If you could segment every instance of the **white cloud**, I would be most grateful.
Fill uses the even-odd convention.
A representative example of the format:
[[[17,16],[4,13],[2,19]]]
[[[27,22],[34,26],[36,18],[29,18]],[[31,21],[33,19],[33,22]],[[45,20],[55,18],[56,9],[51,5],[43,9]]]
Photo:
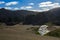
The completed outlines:
[[[14,10],[19,10],[19,8],[14,8]]]
[[[17,8],[8,7],[4,7],[5,9],[12,10],[19,10],[21,8],[15,7]],[[0,9],[1,9],[1,8],[0,7]]]
[[[45,5],[50,4],[53,2],[48,1],[47,2],[43,2],[39,4],[43,5],[47,4]]]
[[[5,2],[4,1],[0,1],[0,4],[4,4]]]
[[[5,7],[3,8],[11,10],[13,8],[9,7]]]
[[[29,3],[29,5],[34,5],[34,3]]]
[[[52,2],[46,1],[48,2],[43,2],[39,4],[39,7],[42,7],[53,6]]]
[[[20,9],[30,9],[34,7],[31,6],[24,6],[20,7]]]
[[[60,7],[60,4],[58,3],[53,3],[49,1],[45,2],[39,3],[39,7],[43,10],[41,11],[45,11],[55,8]]]
[[[59,7],[60,6],[59,3],[54,3],[50,2],[52,3],[45,2],[47,3],[43,2],[45,3],[41,3],[40,2],[39,7],[52,7],[56,6]]]
[[[52,7],[53,8],[60,7],[60,4],[58,3],[54,3]]]
[[[22,6],[21,8],[20,6],[20,9],[24,9],[26,8]]]
[[[30,11],[41,12],[41,10],[28,10]]]
[[[39,12],[48,11],[48,9],[44,10],[30,10],[28,11],[32,11]]]
[[[32,6],[27,6],[24,8],[28,9],[32,8]]]
[[[14,2],[9,2],[4,5],[8,6],[15,5],[19,3],[16,1],[12,1]]]

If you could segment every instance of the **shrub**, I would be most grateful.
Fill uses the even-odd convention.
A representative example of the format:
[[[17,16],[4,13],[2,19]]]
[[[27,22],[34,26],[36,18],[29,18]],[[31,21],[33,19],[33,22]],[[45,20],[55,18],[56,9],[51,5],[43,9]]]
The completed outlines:
[[[52,22],[49,22],[45,24],[48,25],[50,27],[52,27],[54,24]]]
[[[60,29],[56,29],[56,30],[50,32],[45,35],[56,37],[60,37]]]
[[[40,33],[38,31],[39,27],[35,27],[31,30],[35,32],[33,33],[40,35]]]

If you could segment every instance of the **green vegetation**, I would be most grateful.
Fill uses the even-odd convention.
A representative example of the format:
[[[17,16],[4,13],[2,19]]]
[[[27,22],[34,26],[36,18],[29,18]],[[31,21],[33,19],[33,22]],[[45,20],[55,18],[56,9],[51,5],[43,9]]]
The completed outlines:
[[[39,27],[33,27],[31,28],[34,33],[38,35],[40,35],[40,33],[38,31]]]
[[[28,30],[29,30],[29,28],[25,29]]]
[[[3,27],[1,23],[0,24],[0,29],[3,29]]]
[[[45,35],[56,37],[60,37],[60,29],[56,29],[56,30],[50,32]]]
[[[0,29],[8,28],[4,23],[0,23]]]
[[[49,27],[53,27],[51,26],[55,25],[51,22],[49,22],[44,25],[48,25]]]

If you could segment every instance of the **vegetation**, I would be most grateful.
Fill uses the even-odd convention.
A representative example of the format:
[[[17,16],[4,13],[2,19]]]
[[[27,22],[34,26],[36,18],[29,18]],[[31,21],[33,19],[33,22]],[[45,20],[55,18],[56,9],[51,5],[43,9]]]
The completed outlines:
[[[40,35],[40,33],[38,31],[39,27],[33,27],[31,28],[34,33],[38,35]]]
[[[48,22],[44,24],[47,25],[50,27],[52,27],[54,24],[52,22]]]
[[[56,29],[56,30],[50,32],[45,35],[56,37],[60,37],[60,29]]]

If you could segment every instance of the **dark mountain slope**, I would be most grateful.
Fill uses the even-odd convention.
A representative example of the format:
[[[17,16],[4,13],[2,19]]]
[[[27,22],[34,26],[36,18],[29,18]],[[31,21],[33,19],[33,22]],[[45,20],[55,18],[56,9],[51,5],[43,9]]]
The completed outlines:
[[[59,8],[55,8],[48,11],[47,14],[49,21],[54,22],[52,23],[60,25],[60,6]]]
[[[34,15],[38,13],[38,12],[29,11],[25,10],[15,10],[17,11],[8,10],[3,8],[1,9],[0,10],[0,22],[2,22],[8,24],[8,25],[13,24],[19,23],[23,21],[25,17],[25,16],[34,14]]]
[[[44,24],[48,22],[52,22],[52,23],[60,25],[60,8],[55,8],[48,11],[42,12],[36,12],[24,10],[18,10],[14,11],[10,10],[7,10],[3,8],[1,9],[0,10],[0,22],[1,22],[5,23],[9,25],[12,24],[12,25],[15,24],[22,22],[25,24],[29,24],[40,25]]]

